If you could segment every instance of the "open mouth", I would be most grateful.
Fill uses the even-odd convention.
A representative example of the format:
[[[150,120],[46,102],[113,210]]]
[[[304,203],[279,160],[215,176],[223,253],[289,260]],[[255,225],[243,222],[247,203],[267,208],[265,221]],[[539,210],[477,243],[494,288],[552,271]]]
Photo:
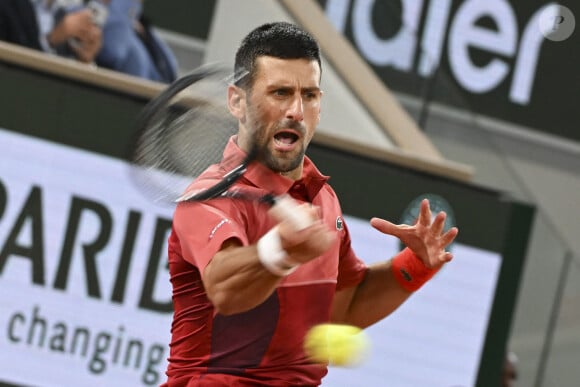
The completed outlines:
[[[279,146],[283,146],[287,147],[292,145],[298,141],[299,137],[295,132],[289,131],[282,131],[275,134],[274,139],[275,143]]]

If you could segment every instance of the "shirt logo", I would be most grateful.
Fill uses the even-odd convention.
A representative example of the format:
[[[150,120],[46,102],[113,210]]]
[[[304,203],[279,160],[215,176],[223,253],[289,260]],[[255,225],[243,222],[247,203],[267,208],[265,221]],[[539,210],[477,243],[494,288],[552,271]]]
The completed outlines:
[[[224,218],[212,229],[208,238],[208,240],[214,239],[213,238],[218,230],[225,224],[228,223],[230,223],[230,220],[225,218]]]
[[[336,224],[336,230],[340,231],[343,230],[344,224],[344,223],[341,217],[339,215],[336,219],[335,226]]]

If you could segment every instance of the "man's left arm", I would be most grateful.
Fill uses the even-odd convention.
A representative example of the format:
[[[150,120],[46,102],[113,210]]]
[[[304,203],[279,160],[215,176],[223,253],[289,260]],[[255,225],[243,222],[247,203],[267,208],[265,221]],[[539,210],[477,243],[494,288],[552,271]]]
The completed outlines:
[[[373,218],[370,223],[376,229],[386,234],[393,235],[408,247],[390,260],[372,265],[368,269],[363,281],[357,286],[340,290],[335,295],[331,318],[332,322],[355,325],[363,328],[378,322],[398,308],[409,296],[426,282],[446,263],[452,259],[452,254],[444,250],[455,238],[458,233],[458,229],[454,227],[444,233],[444,226],[446,214],[442,211],[431,221],[432,217],[428,200],[423,200],[417,222],[413,225],[396,225],[383,219]]]

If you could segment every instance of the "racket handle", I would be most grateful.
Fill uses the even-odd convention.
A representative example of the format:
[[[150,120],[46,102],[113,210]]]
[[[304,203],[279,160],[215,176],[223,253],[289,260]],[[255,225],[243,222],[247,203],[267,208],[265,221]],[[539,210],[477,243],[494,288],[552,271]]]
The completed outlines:
[[[287,195],[274,198],[274,202],[272,209],[273,214],[276,219],[281,220],[289,221],[297,231],[301,230],[310,226],[313,222],[310,216],[299,203]]]

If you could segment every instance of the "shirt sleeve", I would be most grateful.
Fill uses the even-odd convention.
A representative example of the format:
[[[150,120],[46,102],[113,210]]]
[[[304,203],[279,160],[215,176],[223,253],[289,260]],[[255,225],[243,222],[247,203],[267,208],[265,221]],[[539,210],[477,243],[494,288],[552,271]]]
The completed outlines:
[[[198,268],[202,276],[206,266],[220,249],[224,241],[233,238],[237,239],[243,245],[248,245],[248,240],[244,224],[239,215],[239,211],[231,200],[215,200],[210,203],[183,203],[178,205],[175,211],[173,219],[173,228],[179,240],[182,255],[185,260]]]
[[[337,280],[336,291],[356,286],[364,279],[368,269],[367,265],[357,256],[352,248],[350,235],[346,223],[344,223],[344,233],[341,239],[338,276]]]

